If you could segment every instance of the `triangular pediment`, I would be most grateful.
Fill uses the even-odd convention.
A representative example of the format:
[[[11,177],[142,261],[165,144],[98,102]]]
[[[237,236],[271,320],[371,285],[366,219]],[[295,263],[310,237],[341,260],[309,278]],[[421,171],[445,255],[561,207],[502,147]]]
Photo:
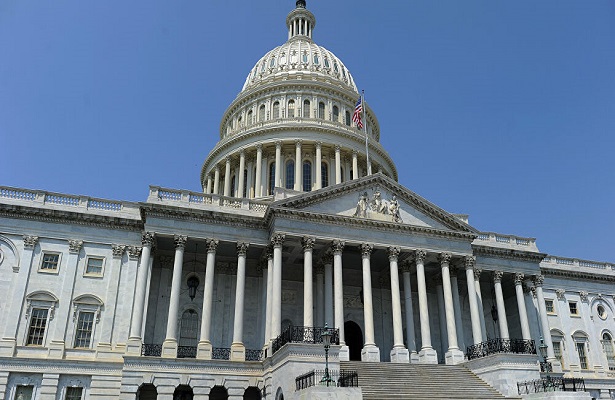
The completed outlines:
[[[272,210],[291,209],[317,215],[325,215],[355,218],[366,221],[382,222],[443,230],[448,230],[468,232],[476,232],[476,230],[453,215],[438,207],[406,188],[382,174],[377,174],[285,199],[276,201],[271,206]]]

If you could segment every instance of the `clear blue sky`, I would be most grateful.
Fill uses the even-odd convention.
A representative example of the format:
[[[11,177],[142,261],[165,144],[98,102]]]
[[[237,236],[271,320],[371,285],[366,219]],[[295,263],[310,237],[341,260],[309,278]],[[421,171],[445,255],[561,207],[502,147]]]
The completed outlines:
[[[383,144],[397,164],[401,183],[450,212],[470,214],[470,221],[477,229],[537,238],[540,250],[555,255],[615,262],[615,171],[612,159],[615,140],[615,1],[606,1],[432,1],[308,0],[308,7],[317,17],[314,40],[342,58],[380,120]],[[239,91],[251,66],[266,52],[286,40],[285,16],[294,6],[294,0],[230,1],[67,1],[4,0],[0,2],[0,185],[11,186],[134,201],[145,201],[149,184],[200,191],[199,167],[218,139],[220,116]]]

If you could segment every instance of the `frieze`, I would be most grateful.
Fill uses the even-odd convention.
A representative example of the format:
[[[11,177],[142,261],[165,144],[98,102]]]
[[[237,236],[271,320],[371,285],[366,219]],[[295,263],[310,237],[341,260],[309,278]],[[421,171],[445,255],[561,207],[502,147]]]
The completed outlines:
[[[519,260],[530,261],[538,263],[543,260],[546,255],[545,253],[526,252],[526,251],[517,250],[478,245],[473,244],[472,248],[475,254],[498,257],[499,258],[503,258]]]
[[[359,195],[359,198],[354,215],[352,216],[362,218],[373,218],[378,215],[390,217],[391,221],[397,223],[404,223],[400,215],[400,207],[396,195],[392,196],[391,200],[387,200],[383,198],[380,190],[376,188],[370,200],[366,191]]]

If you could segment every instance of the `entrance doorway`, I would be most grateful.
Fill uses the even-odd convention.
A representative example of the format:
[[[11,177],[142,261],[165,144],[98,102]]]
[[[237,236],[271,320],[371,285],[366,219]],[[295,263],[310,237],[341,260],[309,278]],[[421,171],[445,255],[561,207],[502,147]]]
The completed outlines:
[[[137,391],[136,396],[136,400],[156,400],[157,398],[157,392],[156,387],[152,384],[142,384]]]
[[[173,400],[193,400],[193,392],[192,388],[188,385],[180,385],[174,390]]]
[[[351,361],[361,361],[361,351],[363,347],[363,338],[362,331],[359,325],[353,321],[346,321],[344,324],[344,331],[346,344],[349,348],[349,357]]]

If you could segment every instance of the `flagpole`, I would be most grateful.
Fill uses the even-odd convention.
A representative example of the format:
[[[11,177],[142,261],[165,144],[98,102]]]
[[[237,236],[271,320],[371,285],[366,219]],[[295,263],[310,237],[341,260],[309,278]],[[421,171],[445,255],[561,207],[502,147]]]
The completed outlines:
[[[368,136],[367,131],[366,108],[365,100],[364,95],[364,90],[362,90],[361,97],[362,109],[363,115],[363,119],[364,123],[363,126],[365,138],[366,157],[367,167],[367,174],[368,176],[372,174],[371,161],[370,163],[369,153]]]

